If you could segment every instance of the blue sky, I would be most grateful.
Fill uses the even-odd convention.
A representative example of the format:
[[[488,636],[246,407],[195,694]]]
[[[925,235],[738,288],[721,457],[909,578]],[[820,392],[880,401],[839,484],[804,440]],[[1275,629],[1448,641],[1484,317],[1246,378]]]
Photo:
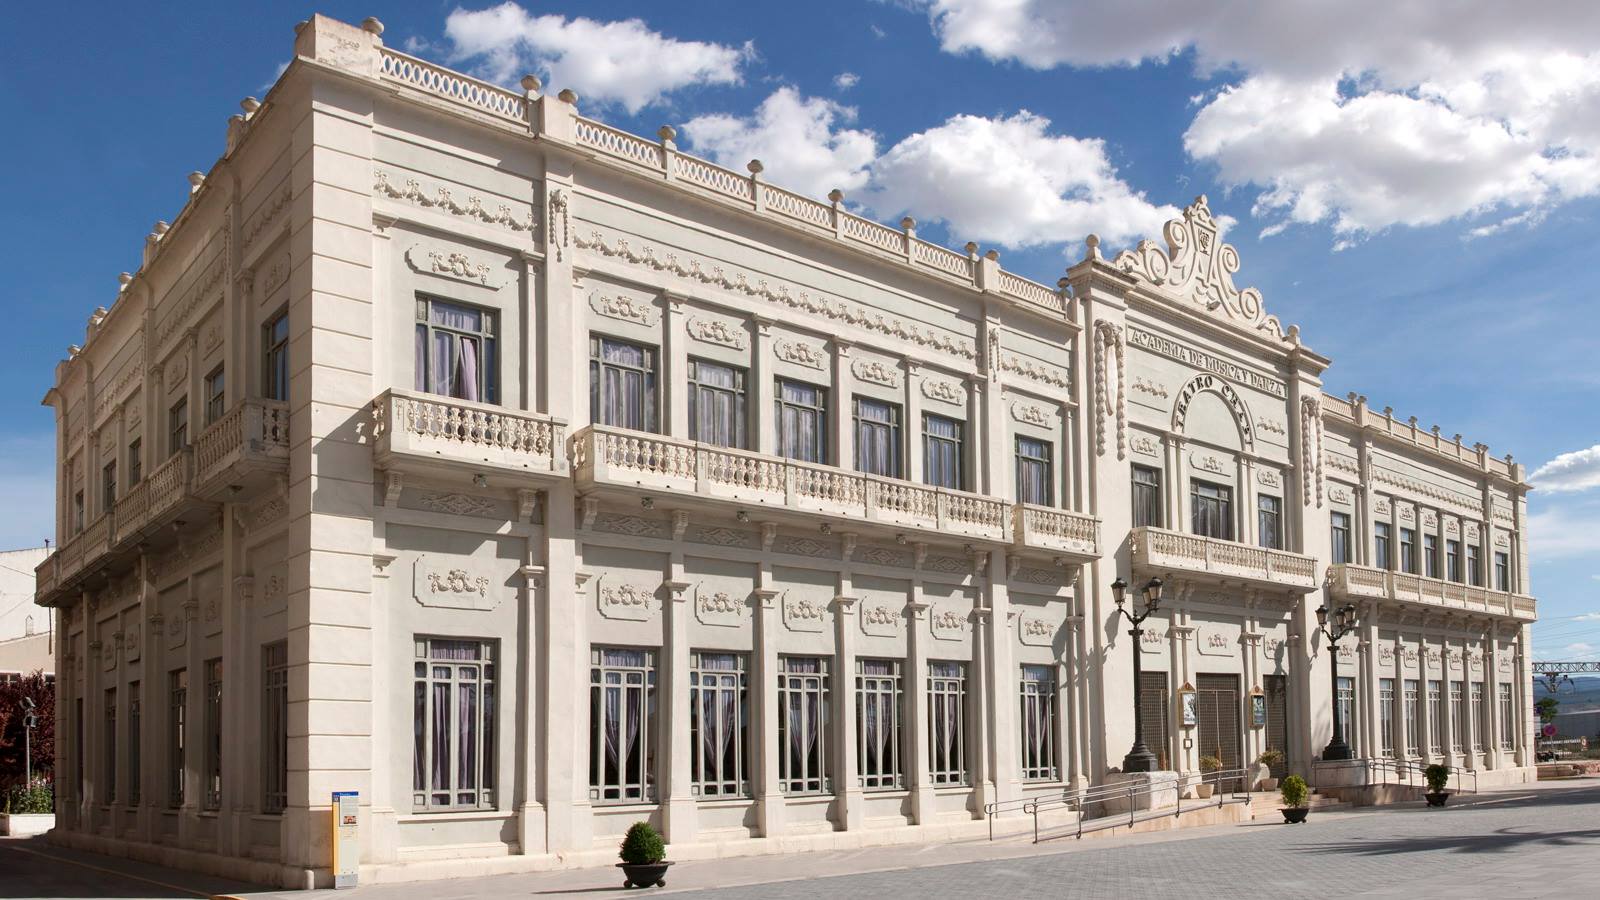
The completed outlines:
[[[851,204],[887,221],[913,214],[923,235],[956,246],[970,239],[1001,249],[1006,267],[1051,284],[1094,229],[1113,247],[1158,234],[1160,221],[1204,191],[1243,258],[1237,283],[1261,288],[1269,309],[1335,362],[1326,384],[1479,442],[1543,472],[1533,499],[1537,656],[1600,659],[1600,344],[1590,249],[1600,245],[1600,42],[1600,4],[1559,3],[1539,14],[1486,2],[1441,31],[1428,3],[1285,0],[1264,13],[1190,12],[1136,0],[1102,16],[1056,0],[942,0],[890,3],[819,0],[804,5],[598,2],[524,6],[441,3],[110,4],[68,19],[46,4],[13,7],[1,42],[0,113],[14,137],[0,146],[0,234],[7,249],[5,379],[0,437],[1,547],[36,545],[50,533],[53,416],[39,403],[68,344],[81,341],[88,313],[114,299],[117,272],[136,268],[144,234],[182,206],[187,172],[210,168],[240,98],[262,95],[292,51],[292,25],[315,9],[350,22],[379,16],[387,44],[511,83],[526,70],[579,92],[582,110],[643,134],[672,123],[685,147],[734,167],[758,155],[770,180],[820,195],[838,185]]]

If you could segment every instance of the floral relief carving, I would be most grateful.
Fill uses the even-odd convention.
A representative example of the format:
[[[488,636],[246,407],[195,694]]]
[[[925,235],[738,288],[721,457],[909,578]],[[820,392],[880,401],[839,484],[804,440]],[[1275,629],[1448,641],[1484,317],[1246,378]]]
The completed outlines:
[[[901,611],[880,603],[863,608],[860,615],[860,625],[864,633],[877,636],[893,636],[898,635],[903,617]]]
[[[959,404],[962,400],[964,392],[956,382],[942,379],[930,378],[924,378],[921,383],[922,394],[927,398],[953,404]]]
[[[650,617],[656,595],[653,589],[626,583],[620,584],[603,584],[599,591],[599,604],[601,614],[608,618],[632,621],[644,621]]]
[[[1266,659],[1271,660],[1276,660],[1283,648],[1285,643],[1282,638],[1272,637],[1267,637],[1262,642],[1263,654]]]
[[[996,370],[1014,373],[1030,380],[1053,387],[1064,389],[1070,388],[1070,377],[1062,370],[1010,354],[1005,354],[1000,359]]]
[[[1125,349],[1121,327],[1106,321],[1100,321],[1095,324],[1094,352],[1095,392],[1095,415],[1096,453],[1102,456],[1106,453],[1108,419],[1114,419],[1118,460],[1126,458]]]
[[[559,189],[552,189],[548,194],[547,209],[549,222],[548,226],[547,243],[554,251],[557,261],[562,261],[565,249],[570,245],[570,215],[568,198],[565,192]],[[560,226],[558,235],[557,224],[559,220]],[[530,211],[530,229],[532,217]]]
[[[929,617],[931,632],[934,638],[944,640],[958,640],[964,635],[967,625],[967,617],[954,609],[945,609]]]
[[[1387,665],[1392,664],[1395,658],[1395,652],[1393,646],[1385,643],[1380,649],[1379,655],[1380,663]]]
[[[473,262],[464,252],[431,250],[427,253],[429,262],[428,272],[465,281],[488,285],[490,269],[489,265]]]
[[[820,632],[824,629],[824,606],[806,597],[798,597],[793,599],[786,599],[782,607],[785,624],[791,631]]]
[[[743,599],[734,596],[725,591],[710,592],[702,589],[697,592],[696,605],[696,617],[702,624],[730,627],[736,627],[740,625],[745,607]]]
[[[1301,397],[1301,465],[1303,489],[1303,505],[1311,505],[1314,498],[1317,509],[1323,506],[1323,424],[1318,397]]]
[[[1140,455],[1156,458],[1160,458],[1160,443],[1156,438],[1146,435],[1136,434],[1130,438],[1130,447],[1133,452]]]
[[[786,554],[815,557],[823,555],[828,549],[827,545],[809,538],[787,538],[779,545],[779,551]]]
[[[491,579],[483,575],[475,575],[464,565],[448,565],[440,570],[430,567],[427,556],[418,556],[413,564],[413,596],[419,605],[436,608],[467,610],[489,610],[498,606],[501,599],[499,591],[490,591]],[[263,591],[264,597],[275,589],[270,577]]]
[[[1170,396],[1167,388],[1159,383],[1136,375],[1131,388],[1136,392],[1145,393],[1160,399],[1165,399]]]
[[[746,540],[746,535],[742,532],[721,527],[704,529],[698,533],[697,538],[698,542],[714,544],[720,546],[742,546]]]
[[[1279,488],[1282,484],[1282,476],[1277,470],[1267,468],[1257,469],[1257,480],[1261,485],[1274,488]]]
[[[1375,514],[1382,516],[1387,516],[1391,514],[1391,503],[1386,499],[1380,499],[1375,504]]]
[[[687,318],[686,327],[691,337],[702,342],[724,346],[743,351],[746,346],[746,337],[743,329],[719,319],[707,319],[696,316]]]
[[[1419,653],[1415,647],[1405,647],[1402,653],[1402,664],[1408,668],[1417,668],[1419,660]]]
[[[458,217],[506,228],[514,232],[531,232],[535,224],[531,213],[521,219],[516,216],[509,205],[501,204],[492,209],[485,205],[482,197],[470,193],[463,204],[455,200],[450,189],[442,186],[435,188],[431,195],[423,191],[418,179],[408,178],[401,187],[391,184],[389,172],[375,170],[374,190],[379,195],[393,199],[404,200],[423,208],[437,209]]]
[[[863,561],[883,566],[905,566],[905,558],[896,551],[881,547],[870,547],[863,550],[857,556]]]
[[[601,519],[599,523],[601,530],[637,537],[655,537],[660,535],[660,528],[657,523],[640,517],[639,516],[608,516]]]
[[[425,493],[420,495],[417,500],[418,505],[428,510],[466,516],[489,517],[499,517],[499,508],[497,502],[490,498],[451,492],[453,493]]]
[[[1257,420],[1257,427],[1262,432],[1276,434],[1280,436],[1286,436],[1287,432],[1284,424],[1269,417],[1262,417]]]
[[[1035,404],[1019,402],[1011,403],[1011,412],[1014,419],[1022,423],[1047,428],[1052,426],[1054,416],[1043,407]]]
[[[254,216],[241,230],[241,239],[242,247],[249,248],[258,236],[269,227],[278,216],[288,205],[292,198],[292,190],[286,186],[281,192],[270,200],[263,202]]]
[[[264,301],[279,287],[287,281],[292,270],[291,259],[289,254],[285,254],[270,265],[262,275],[259,290],[260,299]]]
[[[1048,646],[1053,641],[1057,628],[1054,624],[1042,618],[1035,616],[1024,616],[1019,623],[1021,641],[1024,645],[1033,646]]]
[[[1335,485],[1328,492],[1328,497],[1332,502],[1347,505],[1352,502],[1352,497],[1349,491],[1342,486]]]
[[[825,359],[823,352],[815,346],[807,342],[784,340],[774,342],[774,353],[780,359],[798,365],[820,370],[824,367]]]
[[[878,360],[866,359],[858,359],[853,362],[851,369],[854,375],[861,380],[889,387],[898,387],[900,383],[900,371],[895,367]]]
[[[589,305],[597,313],[604,316],[649,327],[655,325],[657,309],[651,303],[623,296],[605,296],[594,290],[589,297]]]
[[[1196,468],[1210,473],[1221,474],[1226,471],[1226,465],[1220,458],[1212,454],[1193,451],[1190,455],[1190,462]]]
[[[1141,652],[1160,653],[1165,651],[1165,634],[1152,627],[1147,626],[1141,629],[1139,640]]]
[[[483,576],[472,577],[463,569],[455,568],[442,573],[430,572],[427,576],[432,593],[476,593],[481,596],[486,595],[489,579]]]

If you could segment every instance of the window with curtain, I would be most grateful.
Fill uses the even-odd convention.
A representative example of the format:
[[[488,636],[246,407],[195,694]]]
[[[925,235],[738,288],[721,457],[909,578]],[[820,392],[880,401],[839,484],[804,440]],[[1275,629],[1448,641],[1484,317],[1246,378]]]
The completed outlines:
[[[648,802],[655,800],[655,734],[656,714],[654,652],[630,648],[596,648],[591,651],[590,724],[590,764],[589,797],[595,802]]]
[[[688,361],[690,388],[688,395],[688,410],[692,440],[737,449],[748,449],[746,434],[746,373],[745,369],[694,359]]]
[[[262,809],[265,814],[281,814],[286,806],[287,784],[288,653],[286,641],[280,641],[262,646],[262,718],[261,747]]]
[[[138,484],[142,479],[142,441],[138,437],[129,442],[127,450],[128,458],[128,484],[130,488]]]
[[[781,456],[799,461],[823,464],[828,462],[828,432],[826,410],[827,392],[824,388],[802,382],[778,379],[775,415],[779,452]]]
[[[73,533],[80,533],[84,530],[86,523],[85,496],[83,490],[79,490],[74,493],[73,500],[73,514],[72,523]]]
[[[1382,569],[1390,569],[1391,527],[1388,523],[1377,522],[1373,524],[1374,530],[1374,551],[1373,566]]]
[[[135,807],[139,805],[141,798],[141,792],[142,706],[139,681],[128,682],[127,694],[128,722],[128,789],[126,793],[128,806]]]
[[[1191,479],[1191,507],[1192,529],[1193,534],[1233,541],[1232,487]]]
[[[181,398],[169,408],[168,424],[169,428],[169,455],[178,453],[188,445],[188,421],[187,396]]]
[[[829,659],[819,657],[781,657],[779,661],[778,720],[779,781],[783,792],[791,795],[828,793],[831,789],[828,771],[829,748],[826,737],[829,714]]]
[[[1050,442],[1019,436],[1015,440],[1016,495],[1019,502],[1048,506],[1053,503],[1052,446]]]
[[[924,482],[931,485],[958,490],[964,489],[964,465],[963,422],[943,416],[924,413],[923,418]]]
[[[861,472],[895,478],[901,477],[901,410],[899,405],[871,398],[857,396],[854,400],[854,412],[856,469]]]
[[[655,348],[593,335],[590,340],[590,393],[591,417],[594,423],[640,431],[653,432],[657,430],[657,352]]]
[[[1490,748],[1489,733],[1490,710],[1484,682],[1478,681],[1470,683],[1470,692],[1474,713],[1474,743],[1473,750],[1481,752],[1485,752]]]
[[[1406,742],[1406,751],[1409,756],[1419,756],[1421,751],[1419,723],[1419,682],[1415,679],[1406,679],[1403,683],[1403,713]]]
[[[1498,694],[1500,721],[1499,746],[1501,750],[1509,750],[1513,749],[1516,732],[1516,711],[1512,698],[1512,684],[1501,682],[1498,686]]]
[[[698,652],[691,654],[690,687],[690,765],[693,794],[703,798],[713,798],[749,796],[747,666],[744,654]]]
[[[1465,547],[1466,574],[1469,584],[1476,586],[1482,586],[1483,582],[1479,546],[1474,543],[1467,543]]]
[[[204,720],[205,738],[204,753],[205,775],[203,793],[203,804],[206,809],[218,809],[221,803],[222,729],[222,688],[223,666],[221,658],[214,658],[204,662]]]
[[[1496,590],[1506,592],[1510,591],[1509,564],[1508,553],[1496,551],[1494,555],[1494,586]]]
[[[101,512],[107,512],[113,509],[117,495],[117,463],[113,460],[105,465],[102,470],[102,493]]]
[[[1279,497],[1262,494],[1257,496],[1258,512],[1258,545],[1270,549],[1283,549],[1282,520],[1282,502]]]
[[[1159,469],[1135,464],[1132,468],[1132,527],[1165,527],[1162,513],[1161,474]]]
[[[901,664],[896,660],[860,659],[856,663],[856,716],[858,751],[858,775],[862,788],[868,790],[887,790],[902,787],[901,716]]]
[[[413,808],[417,810],[490,809],[495,807],[496,642],[491,640],[417,637],[414,642],[413,725]]]
[[[267,400],[288,401],[289,386],[288,336],[288,311],[282,310],[265,323],[262,329],[262,394]]]
[[[1024,665],[1021,672],[1020,694],[1021,716],[1019,720],[1022,744],[1022,776],[1024,781],[1053,781],[1058,779],[1058,765],[1055,740],[1056,686],[1054,670],[1050,666]]]
[[[1402,527],[1400,531],[1400,559],[1399,563],[1401,571],[1414,574],[1417,572],[1416,553],[1416,535],[1414,529]]]
[[[1341,727],[1343,736],[1352,753],[1358,756],[1358,732],[1355,716],[1355,700],[1354,677],[1339,677],[1337,681],[1336,700],[1339,706]]]
[[[1455,752],[1463,752],[1467,747],[1466,718],[1467,714],[1466,697],[1462,681],[1458,680],[1449,681],[1449,696],[1451,707],[1452,724],[1451,733],[1451,749]]]
[[[1331,562],[1335,564],[1343,564],[1352,562],[1350,536],[1350,515],[1342,512],[1332,512],[1330,516],[1330,526]]]
[[[206,399],[205,416],[205,421],[208,425],[220,419],[225,410],[225,371],[223,366],[219,365],[211,373],[206,376],[204,383],[204,394]]]
[[[117,766],[118,760],[116,735],[117,705],[117,688],[105,688],[104,695],[102,752],[104,765],[103,776],[104,789],[101,802],[107,805],[115,802],[117,783]]]
[[[418,296],[416,303],[414,356],[415,388],[419,391],[473,402],[498,403],[497,389],[496,316],[494,312],[434,298]]]
[[[1428,534],[1424,536],[1424,550],[1423,557],[1426,577],[1437,578],[1439,569],[1438,558],[1438,543],[1436,535]]]
[[[1382,678],[1379,683],[1380,742],[1382,755],[1393,757],[1395,753],[1395,732],[1394,725],[1395,703],[1395,684],[1393,678]]]
[[[1461,546],[1460,541],[1447,539],[1445,543],[1446,578],[1451,582],[1462,582],[1461,555],[1460,550]]]
[[[1443,752],[1444,736],[1444,708],[1441,681],[1430,679],[1427,683],[1427,698],[1429,722],[1429,753],[1435,757]]]
[[[965,664],[958,662],[928,662],[928,699],[929,761],[931,782],[937,786],[953,786],[967,784],[965,744]]]
[[[188,674],[186,669],[178,669],[169,673],[168,743],[168,802],[171,807],[181,807],[185,804],[186,731]]]

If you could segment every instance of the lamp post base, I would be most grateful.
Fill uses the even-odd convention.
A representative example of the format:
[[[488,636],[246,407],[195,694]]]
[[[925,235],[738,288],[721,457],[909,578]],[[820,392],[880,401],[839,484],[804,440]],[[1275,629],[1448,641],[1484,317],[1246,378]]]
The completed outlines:
[[[1123,773],[1141,773],[1157,771],[1157,758],[1142,741],[1136,743],[1124,758],[1122,769]]]
[[[1341,739],[1331,741],[1322,752],[1322,761],[1345,761],[1353,758],[1352,750],[1346,742]]]

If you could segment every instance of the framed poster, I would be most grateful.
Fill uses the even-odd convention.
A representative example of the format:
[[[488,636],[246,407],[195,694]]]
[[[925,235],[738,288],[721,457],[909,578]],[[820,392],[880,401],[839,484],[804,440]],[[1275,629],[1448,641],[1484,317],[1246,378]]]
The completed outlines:
[[[1197,695],[1193,690],[1181,691],[1182,705],[1182,726],[1187,727],[1195,727],[1198,721],[1197,710]]]
[[[1258,694],[1253,694],[1250,698],[1251,721],[1252,727],[1260,728],[1265,726],[1266,722],[1266,707],[1264,695]]]

